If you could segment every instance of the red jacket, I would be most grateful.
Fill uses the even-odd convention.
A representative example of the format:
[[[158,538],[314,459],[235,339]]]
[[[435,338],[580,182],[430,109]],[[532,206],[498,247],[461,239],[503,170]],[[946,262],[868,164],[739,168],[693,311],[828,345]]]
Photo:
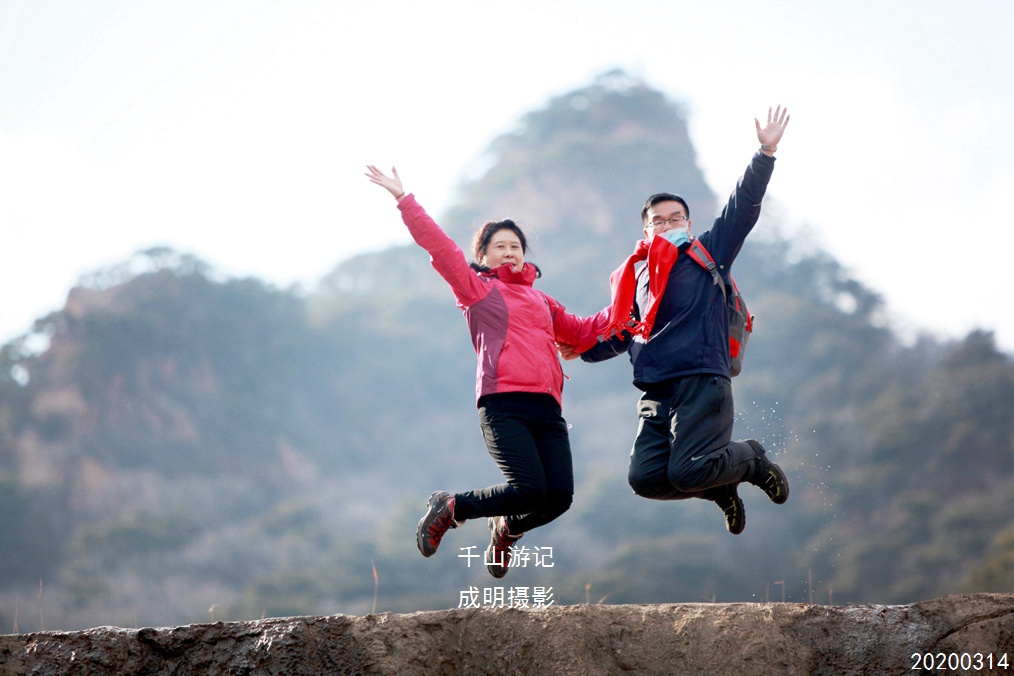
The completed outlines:
[[[608,319],[604,312],[585,319],[566,312],[564,307],[551,297],[532,286],[538,271],[528,262],[519,273],[509,263],[486,273],[479,273],[469,265],[462,250],[442,230],[416,201],[414,195],[408,194],[397,204],[405,223],[415,241],[431,255],[431,264],[451,287],[458,306],[463,311],[477,356],[476,396],[505,392],[549,393],[561,404],[563,374],[555,342],[576,346],[579,353],[595,344]]]

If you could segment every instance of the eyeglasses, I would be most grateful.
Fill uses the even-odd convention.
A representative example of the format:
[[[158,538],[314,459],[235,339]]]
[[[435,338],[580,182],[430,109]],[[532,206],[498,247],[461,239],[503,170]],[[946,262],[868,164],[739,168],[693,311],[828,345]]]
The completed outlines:
[[[669,224],[676,226],[682,221],[689,220],[686,216],[680,215],[664,219],[654,220],[648,223],[646,228],[657,229]]]

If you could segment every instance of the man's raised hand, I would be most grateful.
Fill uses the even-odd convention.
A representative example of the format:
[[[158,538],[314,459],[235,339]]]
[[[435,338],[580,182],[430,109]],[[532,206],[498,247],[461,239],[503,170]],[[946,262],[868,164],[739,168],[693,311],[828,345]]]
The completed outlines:
[[[790,117],[787,109],[783,109],[780,105],[773,111],[769,107],[767,118],[767,124],[763,127],[758,119],[755,118],[755,122],[758,139],[762,145],[774,148],[779,142],[789,121]]]

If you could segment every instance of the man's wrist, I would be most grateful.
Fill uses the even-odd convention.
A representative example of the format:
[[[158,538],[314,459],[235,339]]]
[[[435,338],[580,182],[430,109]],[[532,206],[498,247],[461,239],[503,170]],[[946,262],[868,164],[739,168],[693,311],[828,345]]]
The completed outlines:
[[[766,154],[773,154],[777,149],[777,145],[762,144],[760,150]]]

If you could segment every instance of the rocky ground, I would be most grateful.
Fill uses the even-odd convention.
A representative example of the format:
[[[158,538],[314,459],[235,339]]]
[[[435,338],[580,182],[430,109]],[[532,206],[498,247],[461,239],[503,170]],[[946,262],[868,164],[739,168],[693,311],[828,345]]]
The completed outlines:
[[[982,594],[944,597],[910,605],[881,606],[873,605],[829,606],[778,603],[554,606],[536,610],[482,608],[381,615],[275,618],[251,622],[201,624],[167,628],[128,629],[104,627],[74,632],[48,632],[0,636],[0,676],[43,673],[132,674],[535,674],[767,674],[1014,673],[1014,594]]]

